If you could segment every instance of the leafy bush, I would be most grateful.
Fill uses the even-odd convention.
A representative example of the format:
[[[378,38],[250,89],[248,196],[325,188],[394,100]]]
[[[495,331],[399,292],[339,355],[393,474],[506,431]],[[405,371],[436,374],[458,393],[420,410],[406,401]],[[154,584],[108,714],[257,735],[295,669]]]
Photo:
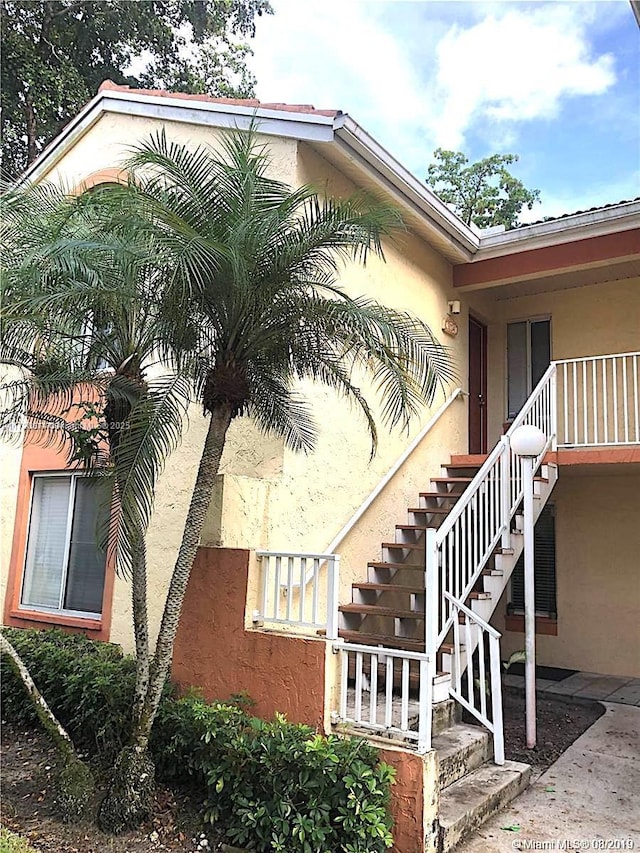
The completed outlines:
[[[232,703],[208,703],[195,693],[177,700],[167,691],[159,708],[150,743],[159,779],[195,786],[206,794],[206,821],[216,825],[229,842],[262,853],[378,853],[391,846],[390,821],[387,809],[393,770],[379,761],[376,750],[363,740],[320,736],[307,726],[289,723],[281,716],[267,723],[249,715],[247,696]],[[9,630],[10,639],[26,663],[38,687],[77,745],[110,760],[127,740],[135,681],[135,661],[122,655],[120,648],[56,630],[40,631]],[[3,715],[19,723],[34,722],[28,697],[7,666],[2,683]]]
[[[166,704],[158,721],[156,753],[162,775],[178,780],[200,779],[207,789],[206,820],[223,828],[228,841],[248,849],[273,853],[318,853],[329,850],[339,853],[377,853],[391,847],[390,820],[387,809],[393,770],[378,761],[377,752],[363,740],[320,736],[307,726],[288,723],[281,715],[269,722],[250,717],[242,708],[217,703],[209,704],[194,695]]]
[[[36,853],[33,847],[27,842],[27,840],[5,828],[0,827],[0,853]]]
[[[135,683],[135,660],[123,655],[119,646],[92,641],[80,634],[68,634],[58,629],[44,630],[3,629],[27,666],[38,688],[57,717],[67,730],[77,749],[98,753],[105,761],[111,761],[127,741]],[[20,682],[10,668],[3,663],[1,693],[4,717],[18,723],[35,724],[35,712]]]

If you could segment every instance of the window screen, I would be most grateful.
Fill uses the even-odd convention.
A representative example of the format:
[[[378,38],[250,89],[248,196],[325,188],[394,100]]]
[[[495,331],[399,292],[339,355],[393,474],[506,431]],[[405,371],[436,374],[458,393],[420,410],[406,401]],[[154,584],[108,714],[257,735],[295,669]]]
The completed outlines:
[[[32,502],[21,602],[22,606],[57,611],[67,611],[96,614],[101,612],[105,574],[105,554],[97,546],[96,539],[98,504],[97,488],[92,481],[77,475],[64,476],[36,476],[33,481]]]

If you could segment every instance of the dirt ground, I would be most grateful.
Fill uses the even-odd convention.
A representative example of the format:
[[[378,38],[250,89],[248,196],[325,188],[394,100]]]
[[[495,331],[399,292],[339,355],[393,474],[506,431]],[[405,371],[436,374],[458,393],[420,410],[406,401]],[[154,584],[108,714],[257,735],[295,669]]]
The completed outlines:
[[[138,830],[116,837],[105,835],[93,825],[68,826],[58,821],[54,799],[54,785],[57,769],[55,751],[44,736],[31,730],[21,730],[3,723],[2,732],[2,799],[1,824],[26,838],[39,853],[157,853],[191,853],[217,850],[215,842],[206,840],[202,833],[203,825],[199,816],[200,803],[185,792],[158,788],[155,800],[154,814],[149,822]],[[95,807],[105,792],[99,783]]]
[[[206,839],[202,834],[203,827],[199,817],[200,803],[186,792],[160,788],[157,793],[154,814],[150,822],[136,831],[118,837],[106,836],[93,825],[67,826],[57,820],[53,788],[56,770],[55,753],[45,738],[37,732],[20,730],[5,724],[2,731],[2,824],[25,837],[39,853],[187,853],[192,853],[217,850],[214,838]],[[605,710],[598,702],[578,702],[538,695],[538,748],[528,751],[525,745],[524,692],[505,687],[504,696],[505,744],[507,758],[530,763],[540,772],[553,763]]]
[[[505,739],[505,752],[507,759],[528,763],[541,772],[554,763],[563,752],[606,711],[599,702],[562,698],[556,698],[549,694],[537,693],[537,747],[531,750],[526,749],[525,730],[525,702],[524,691],[506,686],[503,690],[503,704]]]

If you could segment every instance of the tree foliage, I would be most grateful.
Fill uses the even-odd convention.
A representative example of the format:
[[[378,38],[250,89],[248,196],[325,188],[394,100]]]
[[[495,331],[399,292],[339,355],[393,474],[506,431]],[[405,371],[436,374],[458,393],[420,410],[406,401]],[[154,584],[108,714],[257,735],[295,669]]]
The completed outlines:
[[[106,78],[135,87],[162,87],[217,96],[246,97],[252,93],[255,80],[244,63],[250,50],[245,40],[254,34],[256,16],[271,12],[268,0],[95,0],[0,0],[2,35],[1,99],[2,115],[2,159],[5,176],[18,176],[94,94]],[[143,54],[149,61],[146,69],[138,74],[128,66]]]
[[[230,424],[241,415],[249,415],[265,433],[277,434],[294,450],[312,451],[318,430],[309,403],[300,392],[300,380],[312,380],[334,390],[360,410],[376,451],[377,427],[370,401],[359,386],[367,375],[381,404],[381,419],[388,427],[405,426],[452,376],[450,355],[420,319],[346,292],[339,281],[346,263],[365,263],[371,254],[383,257],[383,241],[403,225],[396,210],[361,192],[345,200],[322,198],[311,185],[294,189],[270,177],[271,157],[253,132],[228,134],[221,151],[207,146],[192,148],[170,142],[162,132],[139,146],[125,167],[133,177],[125,187],[113,184],[69,200],[47,186],[18,188],[5,197],[7,240],[3,314],[7,327],[0,353],[21,377],[5,384],[8,413],[64,419],[79,386],[90,388],[98,415],[106,420],[106,432],[94,443],[92,419],[76,456],[85,462],[93,448],[99,462],[105,444],[116,488],[119,560],[132,574],[137,661],[136,698],[132,739],[115,764],[113,786],[101,809],[102,826],[118,830],[134,824],[144,812],[144,798],[135,795],[150,778],[148,742],[171,661],[181,609]],[[168,588],[155,651],[148,655],[145,560],[137,553],[150,518],[157,477],[166,458],[179,440],[184,413],[189,403],[198,403],[208,424],[179,551]],[[68,437],[77,446],[84,429],[74,429]]]
[[[460,218],[469,226],[472,222],[481,229],[503,224],[508,229],[517,226],[519,215],[524,207],[530,210],[539,199],[540,191],[527,189],[522,182],[513,176],[506,167],[518,161],[518,156],[514,154],[496,154],[473,163],[463,153],[438,148],[434,153],[435,162],[428,166],[427,183],[442,200],[453,207]]]

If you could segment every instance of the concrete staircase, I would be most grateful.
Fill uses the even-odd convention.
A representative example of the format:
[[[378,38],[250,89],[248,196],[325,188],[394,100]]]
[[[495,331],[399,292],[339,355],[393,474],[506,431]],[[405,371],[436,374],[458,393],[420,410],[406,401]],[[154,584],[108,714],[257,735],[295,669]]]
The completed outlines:
[[[426,596],[430,593],[425,588],[425,534],[427,529],[440,527],[485,460],[484,456],[454,456],[443,468],[441,476],[432,478],[428,491],[420,493],[417,504],[409,508],[407,522],[396,524],[394,537],[382,543],[382,557],[368,563],[366,580],[352,584],[352,601],[339,607],[341,622],[338,635],[351,643],[420,652],[425,650],[425,628]],[[460,721],[461,706],[450,698],[453,647],[450,635],[438,650],[434,694],[433,748],[438,752],[440,767],[439,851],[448,851],[528,786],[530,771],[529,765],[506,761],[501,767],[493,763],[492,735],[480,726],[463,725]],[[464,603],[487,623],[503,592],[523,547],[522,516],[516,513],[512,520],[510,549],[495,548],[475,587]],[[535,479],[534,516],[538,516],[556,482],[557,470],[554,465],[544,465]],[[384,671],[381,667],[376,682],[379,690],[384,685]],[[462,669],[466,668],[466,656],[475,650],[464,648],[462,655]]]
[[[463,725],[457,713],[450,725],[433,737],[433,748],[438,751],[439,765],[439,823],[437,839],[438,851],[444,853],[451,850],[470,833],[477,829],[486,820],[499,811],[528,786],[531,769],[529,765],[509,760],[499,767],[492,762],[491,734],[479,726]]]

